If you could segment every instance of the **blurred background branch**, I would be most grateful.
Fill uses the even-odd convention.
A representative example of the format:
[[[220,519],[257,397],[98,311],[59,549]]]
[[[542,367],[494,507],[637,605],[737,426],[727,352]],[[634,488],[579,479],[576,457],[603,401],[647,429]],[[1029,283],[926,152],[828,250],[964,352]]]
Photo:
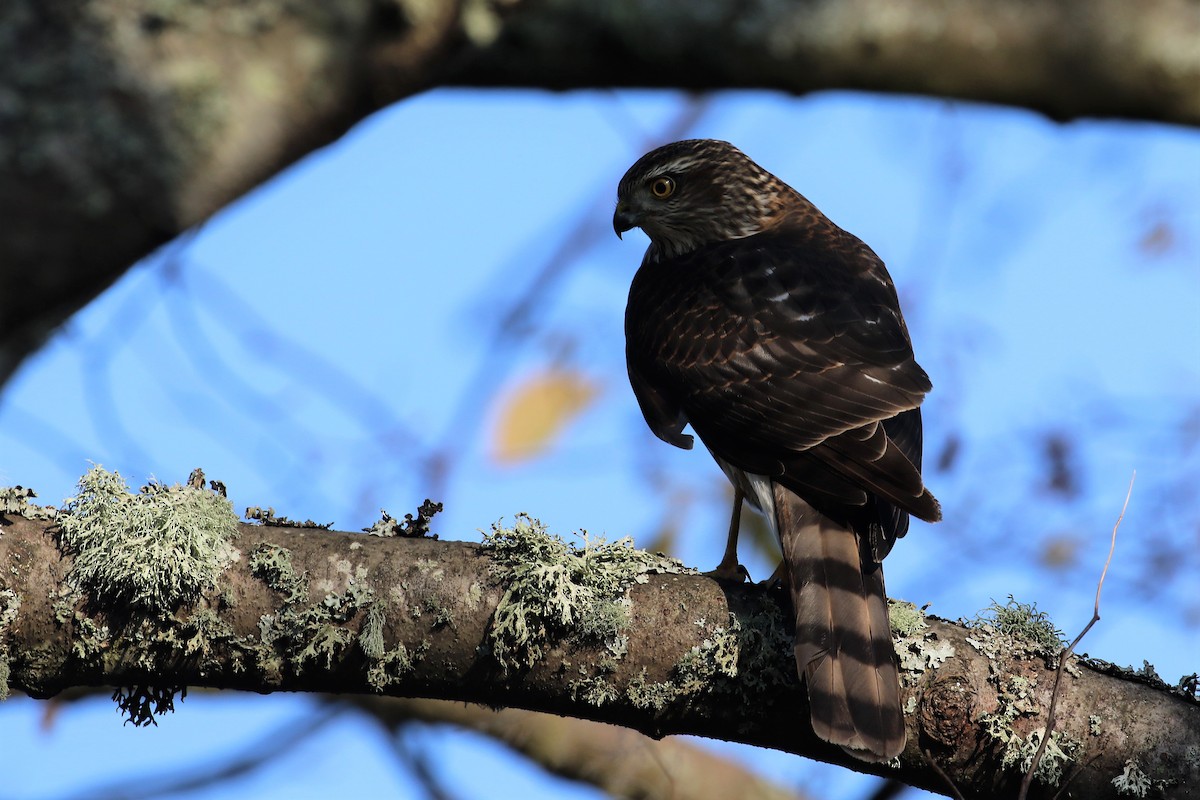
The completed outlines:
[[[330,5],[322,2],[181,4],[12,0],[0,12],[0,46],[8,65],[0,73],[0,216],[0,384],[69,315],[109,285],[133,263],[304,155],[336,139],[373,110],[435,85],[570,89],[630,86],[710,90],[752,87],[802,94],[831,87],[910,93],[1020,105],[1059,119],[1106,116],[1200,124],[1200,5],[1190,0],[1088,0],[1032,5],[1022,0],[983,0],[933,5],[915,0],[824,0],[796,5],[650,1],[615,4],[505,0],[501,2],[428,3],[379,0]]]

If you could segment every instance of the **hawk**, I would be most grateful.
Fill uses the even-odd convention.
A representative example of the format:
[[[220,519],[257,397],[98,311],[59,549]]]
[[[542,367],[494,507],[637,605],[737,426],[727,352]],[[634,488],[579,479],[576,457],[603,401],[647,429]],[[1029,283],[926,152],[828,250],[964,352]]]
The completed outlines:
[[[743,497],[765,516],[782,547],[783,561],[777,574],[790,593],[794,617],[794,649],[799,673],[805,676],[815,734],[866,761],[888,760],[902,752],[906,738],[881,562],[908,527],[910,515],[932,522],[941,519],[940,505],[923,483],[921,403],[932,384],[914,356],[894,285],[881,260],[867,245],[829,220],[810,201],[727,142],[689,139],[661,147],[640,158],[621,179],[613,222],[617,235],[639,226],[651,241],[630,288],[625,320],[628,376],[646,422],[659,439],[688,450],[694,443],[683,427],[690,425],[736,488],[726,553],[714,575],[741,580],[735,545]]]

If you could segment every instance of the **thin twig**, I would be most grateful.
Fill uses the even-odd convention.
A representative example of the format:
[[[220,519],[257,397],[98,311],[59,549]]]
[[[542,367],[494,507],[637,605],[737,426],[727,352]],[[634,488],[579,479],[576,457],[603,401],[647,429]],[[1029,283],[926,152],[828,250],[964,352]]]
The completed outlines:
[[[1023,778],[1017,800],[1026,800],[1033,778],[1045,749],[1051,737],[1056,721],[1055,716],[1061,680],[1065,665],[1079,643],[1101,617],[1099,611],[1102,588],[1113,556],[1118,529],[1123,520],[1130,500],[1136,474],[1136,469],[1131,478],[1124,503],[1112,530],[1109,552],[1097,586],[1095,598],[1093,616],[1078,635],[1060,655],[1044,734],[1035,753],[1030,766]]]
[[[929,750],[926,749],[922,751],[926,762],[942,779],[946,784],[950,791],[952,797],[956,800],[965,800],[955,783],[933,758]]]

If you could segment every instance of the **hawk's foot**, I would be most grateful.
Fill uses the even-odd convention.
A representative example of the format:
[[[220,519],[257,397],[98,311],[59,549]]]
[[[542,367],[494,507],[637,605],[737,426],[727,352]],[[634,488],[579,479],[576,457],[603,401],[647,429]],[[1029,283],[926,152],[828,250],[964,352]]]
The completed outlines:
[[[730,561],[724,560],[713,570],[702,573],[707,576],[723,582],[742,583],[752,581],[747,569],[735,560]]]
[[[787,571],[786,561],[781,561],[770,577],[758,584],[768,591],[786,589]]]

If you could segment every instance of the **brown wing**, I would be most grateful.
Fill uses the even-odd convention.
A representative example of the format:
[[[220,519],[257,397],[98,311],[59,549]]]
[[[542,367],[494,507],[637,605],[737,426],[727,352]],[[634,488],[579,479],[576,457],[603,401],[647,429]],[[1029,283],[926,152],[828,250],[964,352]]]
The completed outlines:
[[[742,239],[703,247],[685,256],[659,262],[645,261],[632,284],[626,319],[627,359],[634,388],[649,425],[660,437],[675,444],[686,421],[713,452],[740,469],[774,477],[828,515],[883,530],[870,547],[882,556],[907,525],[906,511],[931,520],[940,516],[936,500],[924,489],[919,470],[920,416],[913,413],[932,386],[913,356],[893,284],[878,256],[853,236],[828,223],[818,228],[778,228]]]

